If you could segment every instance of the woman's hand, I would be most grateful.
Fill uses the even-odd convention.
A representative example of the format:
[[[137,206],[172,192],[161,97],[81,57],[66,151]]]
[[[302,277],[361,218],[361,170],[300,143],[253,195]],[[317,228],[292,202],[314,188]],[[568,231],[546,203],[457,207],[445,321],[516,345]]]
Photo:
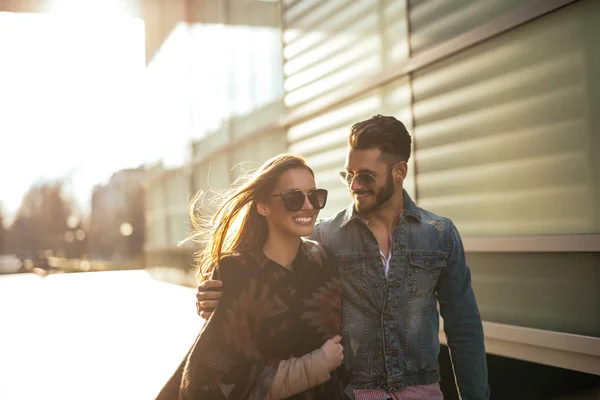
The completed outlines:
[[[340,343],[341,340],[341,336],[337,335],[327,341],[320,347],[325,353],[326,358],[329,372],[333,371],[340,366],[343,360],[343,347]]]

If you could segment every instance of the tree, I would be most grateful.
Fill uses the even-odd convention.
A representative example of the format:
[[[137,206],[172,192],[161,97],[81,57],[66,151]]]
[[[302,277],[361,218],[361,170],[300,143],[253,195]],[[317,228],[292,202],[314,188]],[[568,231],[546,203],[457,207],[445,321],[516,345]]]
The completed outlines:
[[[20,255],[33,255],[40,251],[50,250],[54,253],[60,253],[65,251],[66,245],[65,235],[68,230],[68,219],[72,212],[72,208],[69,202],[64,199],[61,183],[33,185],[24,197],[15,219],[10,228],[10,251]]]

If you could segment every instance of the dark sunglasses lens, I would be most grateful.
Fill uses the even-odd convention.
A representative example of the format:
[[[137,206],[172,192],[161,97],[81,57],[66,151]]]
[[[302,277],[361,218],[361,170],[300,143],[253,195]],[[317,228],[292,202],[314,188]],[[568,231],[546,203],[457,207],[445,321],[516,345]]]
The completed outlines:
[[[324,208],[326,204],[328,192],[324,189],[319,189],[317,190],[311,191],[309,195],[309,200],[311,204],[315,209],[319,210]]]
[[[292,211],[297,211],[301,209],[303,205],[305,200],[305,196],[302,192],[298,190],[293,191],[282,194],[282,199],[283,203],[287,210]]]
[[[356,177],[356,179],[361,186],[372,186],[375,182],[373,176],[366,174],[358,174]]]

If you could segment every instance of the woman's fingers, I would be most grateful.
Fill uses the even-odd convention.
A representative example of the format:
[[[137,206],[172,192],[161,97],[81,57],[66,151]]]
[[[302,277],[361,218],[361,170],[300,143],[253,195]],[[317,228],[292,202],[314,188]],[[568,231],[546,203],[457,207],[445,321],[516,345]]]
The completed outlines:
[[[217,300],[222,296],[221,292],[212,291],[209,291],[205,292],[200,292],[196,293],[196,297],[198,301],[207,300]]]

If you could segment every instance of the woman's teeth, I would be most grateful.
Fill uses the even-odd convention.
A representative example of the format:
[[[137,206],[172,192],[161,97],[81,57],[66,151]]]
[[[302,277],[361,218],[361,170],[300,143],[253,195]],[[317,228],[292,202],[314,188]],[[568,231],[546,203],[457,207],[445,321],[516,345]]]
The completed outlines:
[[[301,223],[305,224],[313,222],[312,221],[312,217],[297,217],[293,218],[295,222]]]

